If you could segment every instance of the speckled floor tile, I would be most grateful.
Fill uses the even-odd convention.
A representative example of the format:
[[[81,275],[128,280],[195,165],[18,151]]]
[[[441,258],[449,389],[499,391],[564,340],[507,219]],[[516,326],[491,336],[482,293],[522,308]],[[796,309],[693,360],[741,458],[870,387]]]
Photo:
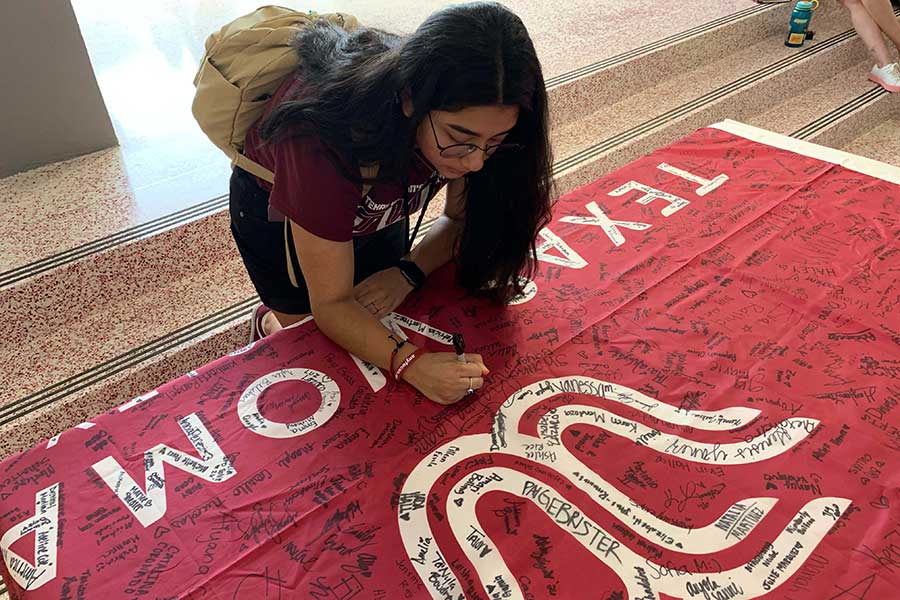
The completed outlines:
[[[786,57],[796,53],[795,49],[785,47],[780,33],[743,47],[733,47],[730,52],[713,61],[686,72],[673,73],[667,80],[654,81],[638,92],[611,104],[604,103],[600,93],[594,106],[585,105],[582,109],[582,116],[556,129],[553,133],[554,150],[558,158],[572,155],[589,145],[602,141],[676,107],[681,106],[706,93]],[[860,41],[855,38],[819,56],[805,69],[824,74],[843,69],[848,61],[852,64],[863,58],[865,51]],[[818,21],[818,40],[824,40],[847,29],[848,25],[839,17]],[[751,107],[756,112],[772,103],[772,97],[763,95],[753,98],[752,94],[742,103],[757,103]],[[797,88],[802,89],[813,76],[796,69]],[[735,111],[748,108],[745,104],[735,106]]]
[[[244,315],[191,340],[159,353],[135,366],[111,374],[95,384],[64,396],[44,407],[39,407],[32,403],[22,408],[20,416],[12,423],[0,425],[0,460],[14,453],[28,448],[99,414],[112,409],[212,360],[246,344],[249,330],[249,312]]]
[[[62,273],[49,273],[35,278],[0,295],[5,330],[16,331],[16,344],[3,344],[0,350],[0,405],[34,392],[127,350],[201,318],[219,309],[252,296],[254,292],[230,236],[228,214],[223,212],[212,216],[71,265]]]
[[[766,110],[743,121],[748,124],[760,127],[783,134],[790,134],[796,131],[815,118],[825,114],[872,89],[876,85],[867,80],[868,73],[871,66],[868,58],[840,71],[801,93],[792,95],[773,105]]]
[[[564,77],[549,79],[550,119],[552,129],[569,122],[582,114],[585,106],[612,104],[644,90],[649,82],[659,83],[704,64],[718,60],[722,55],[732,53],[736,40],[758,40],[783,34],[785,24],[790,9],[786,6],[759,7],[722,19],[707,22],[659,41],[635,55],[618,54],[619,60],[612,62],[601,60],[567,73]],[[823,16],[833,11],[823,10]]]
[[[842,150],[891,164],[900,166],[900,113],[894,118],[886,121],[866,132],[842,147]],[[900,95],[895,94],[898,100],[900,100]]]
[[[226,193],[230,168],[227,160],[218,150],[193,153],[191,159],[193,167],[187,171],[176,171],[151,183],[141,166],[130,163],[128,153],[124,148],[112,148],[0,179],[0,204],[3,208],[3,215],[0,219],[0,272],[15,268],[169,214]]]
[[[115,230],[129,226],[132,222],[131,190],[125,173],[120,148],[113,148],[0,179],[0,194],[4,215],[0,223],[0,270],[6,270],[35,259],[55,250],[89,241]]]

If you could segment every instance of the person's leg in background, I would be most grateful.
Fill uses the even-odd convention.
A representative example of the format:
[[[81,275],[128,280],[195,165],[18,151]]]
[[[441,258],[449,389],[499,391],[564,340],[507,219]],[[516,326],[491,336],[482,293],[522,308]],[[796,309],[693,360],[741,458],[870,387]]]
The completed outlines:
[[[866,10],[881,30],[893,43],[900,53],[900,22],[893,11],[890,0],[861,0]]]
[[[869,78],[891,92],[900,92],[900,69],[892,59],[890,51],[885,41],[883,31],[896,29],[895,35],[900,36],[900,26],[890,7],[890,0],[840,0],[850,13],[852,23],[855,29],[875,59],[876,65],[871,72]],[[867,8],[869,3],[880,17],[880,21],[871,14]],[[885,18],[885,11],[890,18]],[[895,43],[900,51],[900,44]],[[884,27],[879,25],[884,21]]]
[[[881,29],[866,8],[861,0],[840,0],[849,12],[853,26],[875,59],[878,67],[883,67],[893,62]]]

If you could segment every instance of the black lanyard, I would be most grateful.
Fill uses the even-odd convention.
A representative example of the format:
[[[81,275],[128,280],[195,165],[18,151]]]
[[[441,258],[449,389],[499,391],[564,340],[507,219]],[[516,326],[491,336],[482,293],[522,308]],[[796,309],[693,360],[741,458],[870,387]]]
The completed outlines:
[[[428,194],[422,207],[413,232],[411,236],[409,234],[409,219],[410,213],[408,185],[408,176],[405,176],[402,183],[403,187],[403,206],[405,229],[406,247],[404,257],[411,251],[413,243],[417,236],[431,198],[436,194],[431,193],[432,191],[431,186],[436,185],[437,181],[436,178],[431,177],[428,183],[429,187]]]

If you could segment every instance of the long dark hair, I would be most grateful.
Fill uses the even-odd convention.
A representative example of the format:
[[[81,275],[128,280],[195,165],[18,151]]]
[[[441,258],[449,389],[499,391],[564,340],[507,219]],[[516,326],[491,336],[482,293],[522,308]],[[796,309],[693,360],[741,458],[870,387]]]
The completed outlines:
[[[417,127],[431,110],[455,111],[469,106],[518,105],[518,122],[505,140],[525,147],[521,150],[495,154],[466,178],[467,193],[465,226],[455,254],[460,283],[469,292],[503,301],[523,292],[518,276],[532,277],[536,266],[535,242],[539,230],[549,222],[552,188],[547,98],[541,67],[526,28],[515,14],[496,2],[475,2],[448,7],[431,15],[413,34],[402,38],[379,30],[363,29],[350,33],[323,23],[301,32],[295,43],[307,85],[301,97],[281,103],[261,126],[262,137],[270,142],[291,135],[316,135],[337,155],[355,164],[380,163],[377,180],[402,180],[411,160]],[[402,112],[400,90],[410,91],[413,113],[409,118]],[[347,178],[360,181],[359,175],[335,162]]]

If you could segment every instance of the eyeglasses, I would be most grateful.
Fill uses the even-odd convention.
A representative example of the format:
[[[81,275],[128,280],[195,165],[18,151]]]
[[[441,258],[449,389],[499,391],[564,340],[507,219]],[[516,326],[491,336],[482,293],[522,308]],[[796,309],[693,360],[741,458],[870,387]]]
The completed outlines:
[[[468,143],[454,144],[447,146],[442,146],[438,140],[435,127],[429,111],[428,117],[432,130],[437,148],[438,148],[442,157],[449,158],[461,158],[467,156],[477,150],[482,150],[487,158],[499,151],[507,151],[520,150],[524,148],[521,144],[511,143],[504,143],[492,145],[483,148],[475,144]]]

